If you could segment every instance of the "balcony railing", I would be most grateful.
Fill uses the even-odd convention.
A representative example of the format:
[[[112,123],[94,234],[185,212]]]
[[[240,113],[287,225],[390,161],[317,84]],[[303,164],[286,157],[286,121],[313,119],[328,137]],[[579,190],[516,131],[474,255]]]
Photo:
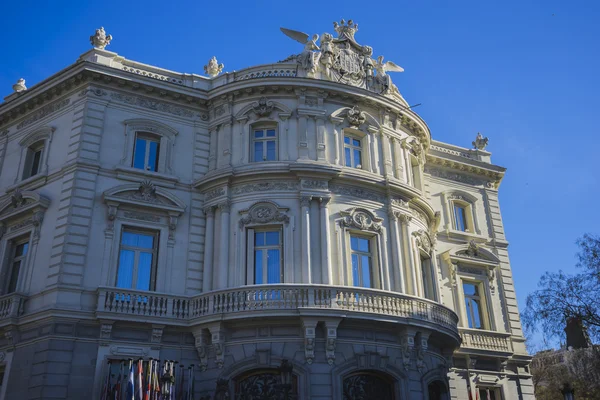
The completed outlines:
[[[429,322],[456,332],[458,319],[455,313],[442,305],[423,299],[397,293],[370,289],[316,285],[289,285],[271,285],[249,286],[211,292],[194,296],[180,296],[115,288],[99,288],[97,314],[107,318],[119,318],[126,319],[137,316],[147,319],[157,319],[179,325],[188,325],[212,317],[239,318],[241,313],[250,313],[261,311],[284,315],[307,309],[336,310],[366,314],[376,314],[400,318],[414,319]]]
[[[11,293],[11,294],[0,296],[0,323],[2,323],[9,319],[18,317],[24,313],[25,296],[17,293]]]
[[[509,333],[504,333],[500,332],[460,329],[460,335],[462,339],[462,343],[461,348],[468,349],[487,350],[512,353],[512,347]]]

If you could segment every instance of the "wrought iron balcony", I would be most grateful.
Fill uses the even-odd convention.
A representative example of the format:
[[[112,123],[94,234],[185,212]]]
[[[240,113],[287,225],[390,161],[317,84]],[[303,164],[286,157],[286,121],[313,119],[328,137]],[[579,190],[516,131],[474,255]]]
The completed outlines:
[[[512,353],[513,351],[509,333],[471,329],[460,328],[460,334],[462,341],[461,350],[468,352],[472,349],[478,350],[493,351],[504,353]]]
[[[424,299],[393,292],[361,288],[334,286],[283,284],[248,286],[210,292],[193,296],[180,296],[161,293],[103,287],[98,289],[98,301],[96,314],[100,318],[119,320],[135,320],[187,326],[210,321],[270,316],[323,315],[329,314],[373,320],[379,318],[390,321],[420,324],[433,324],[437,327],[445,329],[458,338],[457,324],[459,319],[453,311],[437,303]]]
[[[0,296],[0,326],[12,323],[12,320],[22,315],[24,311],[24,307],[26,296],[16,293],[11,293],[11,294]]]

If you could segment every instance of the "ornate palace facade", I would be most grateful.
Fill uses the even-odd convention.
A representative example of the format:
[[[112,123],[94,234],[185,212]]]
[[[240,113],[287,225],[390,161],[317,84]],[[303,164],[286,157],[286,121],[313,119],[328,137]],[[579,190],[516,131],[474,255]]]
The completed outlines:
[[[305,45],[301,53],[278,63],[226,73],[214,57],[205,67],[206,76],[178,73],[132,61],[104,48],[113,39],[100,28],[91,39],[93,47],[70,66],[28,89],[21,79],[0,107],[0,377],[0,399],[101,398],[107,379],[114,384],[121,359],[174,360],[192,371],[196,396],[239,399],[291,397],[301,399],[468,399],[468,395],[501,399],[533,399],[529,370],[498,200],[498,190],[506,169],[492,164],[486,138],[478,136],[471,149],[434,141],[425,122],[409,107],[388,73],[403,70],[354,40],[358,25],[343,21],[334,24],[335,34],[309,36],[286,28],[282,32]],[[286,379],[281,366],[292,366]]]

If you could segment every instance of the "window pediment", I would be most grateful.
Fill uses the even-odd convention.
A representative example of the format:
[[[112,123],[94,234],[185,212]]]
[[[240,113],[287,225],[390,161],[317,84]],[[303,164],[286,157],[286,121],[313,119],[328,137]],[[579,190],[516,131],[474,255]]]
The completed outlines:
[[[50,200],[44,196],[32,191],[21,191],[17,189],[13,193],[10,198],[4,201],[0,206],[0,223],[3,223],[4,221],[16,218],[28,212],[34,212],[41,210],[45,211],[48,207],[50,203]]]
[[[139,184],[130,184],[122,185],[104,192],[103,196],[105,203],[127,204],[138,207],[144,207],[158,209],[168,212],[174,212],[181,215],[185,210],[186,206],[182,200],[161,188],[157,187],[150,181],[144,181]]]
[[[478,244],[473,239],[467,244],[455,247],[444,254],[444,258],[455,264],[459,263],[482,266],[490,268],[494,268],[500,264],[500,259],[491,251]]]
[[[381,127],[377,119],[367,112],[356,106],[352,107],[344,107],[332,112],[329,118],[335,123],[341,123],[345,121],[348,127],[352,127],[359,130],[362,125],[366,127],[365,131],[373,131],[378,132]]]
[[[346,227],[355,228],[359,230],[367,231],[380,232],[382,229],[382,223],[383,219],[376,216],[368,210],[360,208],[352,208],[345,211],[340,211],[340,215],[342,216],[341,224]]]
[[[276,203],[264,201],[253,204],[249,209],[241,210],[239,215],[244,215],[239,222],[239,226],[243,229],[245,225],[257,224],[280,223],[289,223],[289,216],[286,214],[287,208],[279,207]]]
[[[269,100],[264,96],[257,101],[250,103],[245,106],[235,115],[235,119],[239,121],[246,119],[254,120],[263,119],[270,119],[273,113],[277,112],[279,118],[289,118],[293,111],[283,104],[275,101]]]

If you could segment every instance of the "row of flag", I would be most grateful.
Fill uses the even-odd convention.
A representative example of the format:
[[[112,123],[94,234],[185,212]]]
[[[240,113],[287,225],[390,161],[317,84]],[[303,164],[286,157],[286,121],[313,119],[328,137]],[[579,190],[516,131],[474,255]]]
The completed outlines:
[[[194,368],[193,364],[186,369],[183,365],[177,366],[177,362],[168,360],[164,361],[150,359],[146,361],[140,359],[136,361],[131,359],[118,361],[109,360],[107,372],[102,389],[101,400],[194,400]]]

